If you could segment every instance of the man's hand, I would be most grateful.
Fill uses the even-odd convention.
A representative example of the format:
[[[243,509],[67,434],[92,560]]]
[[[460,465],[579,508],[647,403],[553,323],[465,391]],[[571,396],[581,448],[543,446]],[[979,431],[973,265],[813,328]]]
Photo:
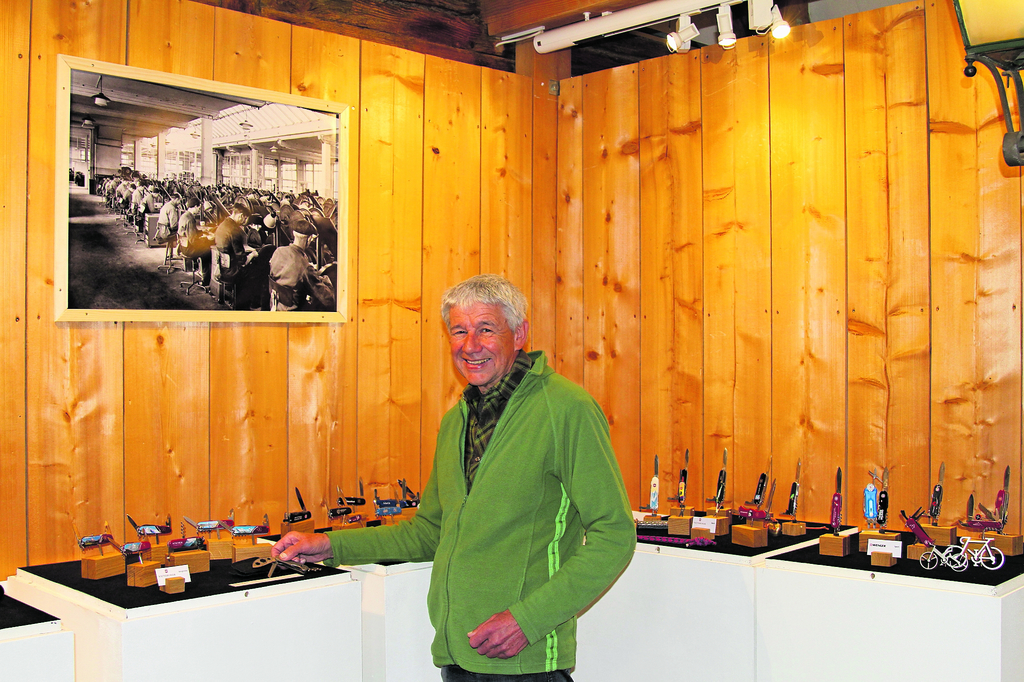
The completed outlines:
[[[292,531],[283,536],[271,549],[271,555],[282,560],[295,561],[301,564],[309,562],[317,562],[333,558],[333,549],[327,536],[321,533],[301,533]]]
[[[527,639],[510,611],[506,610],[492,616],[472,631],[468,633],[470,645],[480,654],[492,658],[510,658],[521,652],[528,644]]]

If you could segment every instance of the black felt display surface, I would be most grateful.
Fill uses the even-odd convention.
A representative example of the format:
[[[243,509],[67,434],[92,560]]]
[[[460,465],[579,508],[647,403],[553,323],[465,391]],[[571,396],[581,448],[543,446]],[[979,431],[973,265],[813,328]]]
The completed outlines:
[[[268,582],[246,587],[231,587],[230,584],[255,579],[238,576],[232,573],[230,560],[210,560],[210,571],[191,575],[191,582],[187,583],[184,592],[176,594],[163,593],[156,585],[144,588],[128,587],[126,574],[97,580],[82,579],[80,561],[75,561],[29,567],[20,570],[65,586],[124,609],[130,609],[248,590],[306,580],[346,572],[338,569],[322,566],[319,571],[281,581]],[[279,567],[275,572],[275,577],[285,573],[284,567]],[[269,567],[260,577],[266,577]]]
[[[729,535],[720,536],[716,538],[715,545],[698,547],[688,547],[672,542],[671,538],[676,536],[669,536],[664,529],[658,530],[638,529],[638,536],[642,536],[664,538],[664,540],[639,540],[642,544],[657,545],[672,547],[683,547],[700,551],[736,556],[751,557],[797,545],[808,540],[814,539],[831,530],[823,528],[812,528],[811,526],[820,524],[808,524],[807,533],[802,536],[768,535],[768,545],[764,547],[749,547],[733,543]],[[743,525],[744,518],[734,515],[731,526]],[[845,530],[851,526],[841,526]],[[696,516],[703,516],[699,512]]]
[[[21,602],[6,594],[0,601],[0,629],[5,629],[39,624],[59,620],[58,618]]]
[[[870,558],[866,553],[854,552],[845,557],[824,556],[819,554],[817,545],[810,547],[796,550],[772,557],[772,559],[790,562],[859,570],[872,573],[890,574],[988,586],[996,586],[1024,574],[1024,556],[1007,557],[1003,566],[996,570],[990,570],[980,566],[969,565],[965,572],[958,573],[947,567],[939,566],[932,570],[925,570],[916,559],[898,559],[893,567],[880,567],[871,565]],[[913,533],[905,532],[900,534],[904,544],[904,555],[908,546],[915,540]],[[853,535],[853,547],[857,548],[857,535]]]
[[[817,543],[805,548],[794,549],[772,556],[773,560],[857,570],[873,573],[883,573],[989,586],[998,585],[1024,574],[1024,556],[1006,557],[1004,566],[995,571],[979,566],[970,565],[965,572],[958,573],[947,567],[939,566],[931,570],[924,569],[916,559],[898,559],[893,567],[871,566],[869,554],[857,550],[860,533],[851,536],[853,551],[846,557],[821,555]],[[806,535],[797,537],[768,535],[768,546],[755,548],[734,544],[728,536],[719,536],[713,546],[688,548],[698,551],[738,556],[751,557],[794,546],[809,540],[815,540],[830,530],[824,529],[813,529],[809,526]],[[686,547],[672,542],[665,529],[657,530],[639,529],[637,535],[660,538],[651,540],[638,540],[642,543],[674,547]],[[912,532],[892,532],[892,538],[903,541],[904,550],[917,539]],[[733,515],[733,526],[742,524],[743,518]],[[843,531],[851,526],[842,526]]]

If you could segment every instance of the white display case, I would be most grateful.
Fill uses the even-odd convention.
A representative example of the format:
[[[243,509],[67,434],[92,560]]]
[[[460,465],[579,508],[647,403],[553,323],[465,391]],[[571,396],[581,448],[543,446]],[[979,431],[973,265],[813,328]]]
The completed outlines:
[[[434,635],[427,611],[427,600],[432,562],[418,562],[387,565],[372,564],[349,567],[353,577],[362,584],[363,682],[437,682],[440,676],[439,669],[433,664],[430,648]]]
[[[362,677],[362,642],[359,626],[346,630],[338,624],[360,622],[360,584],[347,572],[331,572],[323,576],[273,582],[218,594],[190,597],[189,588],[172,600],[126,609],[36,573],[22,568],[8,582],[9,595],[60,618],[65,628],[74,633],[75,682],[138,680],[150,682],[179,682],[183,679],[309,679],[359,682]],[[137,588],[125,586],[121,590],[159,590],[155,587]],[[123,575],[107,581],[125,581]]]
[[[0,600],[0,675],[5,680],[31,680],[35,682],[74,682],[74,636],[72,632],[63,630],[59,619],[22,603],[10,595]],[[4,588],[8,589],[7,583],[0,583]]]

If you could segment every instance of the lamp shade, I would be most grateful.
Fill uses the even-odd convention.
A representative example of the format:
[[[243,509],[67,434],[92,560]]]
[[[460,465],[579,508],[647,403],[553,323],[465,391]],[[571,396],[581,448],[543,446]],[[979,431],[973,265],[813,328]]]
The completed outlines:
[[[1024,3],[1019,0],[953,0],[967,54],[991,53],[1024,48]]]

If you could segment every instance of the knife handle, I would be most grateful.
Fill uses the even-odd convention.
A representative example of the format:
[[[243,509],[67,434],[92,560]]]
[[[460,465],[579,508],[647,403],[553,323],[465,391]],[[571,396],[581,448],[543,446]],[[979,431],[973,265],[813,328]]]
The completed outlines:
[[[835,493],[832,497],[830,523],[834,533],[837,534],[841,524],[842,514],[842,497],[841,493]]]

